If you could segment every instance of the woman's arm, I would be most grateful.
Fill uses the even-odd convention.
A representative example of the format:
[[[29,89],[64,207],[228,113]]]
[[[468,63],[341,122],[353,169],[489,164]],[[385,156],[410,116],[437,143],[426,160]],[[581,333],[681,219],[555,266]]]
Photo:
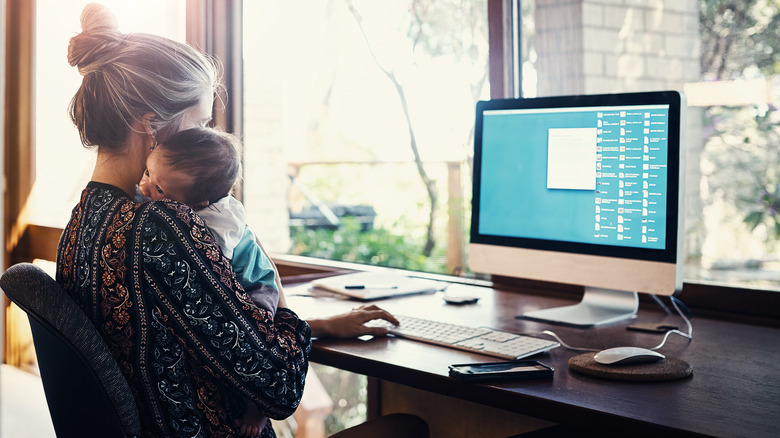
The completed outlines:
[[[306,320],[311,328],[312,337],[352,338],[364,335],[383,336],[388,333],[388,329],[383,327],[368,327],[363,324],[374,319],[382,319],[390,322],[393,324],[399,324],[398,320],[388,312],[374,305],[366,305],[352,309],[350,312],[325,318],[312,319]]]
[[[382,336],[387,335],[389,329],[381,327],[365,327],[365,323],[374,319],[381,319],[386,320],[394,324],[398,324],[398,320],[386,311],[374,305],[358,307],[347,313],[324,318],[308,319],[307,323],[311,326],[312,337],[351,338],[365,335]],[[279,307],[287,307],[280,276],[277,268],[255,234],[255,241],[263,254],[270,263],[274,272],[279,294]]]
[[[270,270],[273,275],[273,280],[278,291],[278,308],[284,308],[288,307],[278,270],[272,259],[264,248],[260,240],[250,227],[246,226],[244,209],[241,203],[233,198],[225,198],[227,205],[222,205],[222,210],[232,214],[228,214],[213,210],[208,210],[197,212],[202,217],[207,218],[207,223],[210,227],[218,218],[221,224],[230,223],[231,227],[222,227],[233,229],[244,229],[244,234],[240,242],[234,250],[233,264],[239,259],[256,266],[241,268],[242,271],[253,272],[252,276],[258,276],[257,269]],[[393,323],[398,323],[393,316],[375,306],[367,306],[342,315],[319,319],[312,319],[307,321],[311,327],[313,337],[334,337],[347,338],[365,335],[387,335],[387,329],[381,328],[369,328],[362,325],[367,321],[378,318],[387,320]],[[246,275],[233,265],[238,276]]]
[[[198,356],[198,361],[208,368],[218,381],[253,401],[272,418],[283,418],[293,413],[302,395],[311,342],[309,326],[288,309],[278,309],[275,319],[269,311],[253,305],[237,281],[228,261],[220,252],[215,241],[198,216],[182,204],[156,201],[143,208],[140,221],[140,258],[145,294],[154,296],[161,316],[157,322],[164,325],[186,344],[189,352]]]

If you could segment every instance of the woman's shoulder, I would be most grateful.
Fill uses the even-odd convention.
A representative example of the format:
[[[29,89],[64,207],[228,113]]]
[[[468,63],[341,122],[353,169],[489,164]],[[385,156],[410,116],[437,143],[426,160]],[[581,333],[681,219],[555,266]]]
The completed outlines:
[[[178,241],[184,243],[195,244],[198,249],[216,247],[217,242],[208,230],[206,222],[189,206],[176,201],[164,200],[158,200],[136,204],[136,213],[139,217],[139,224],[148,228],[153,227],[166,229],[175,234]]]
[[[190,206],[176,201],[166,200],[151,200],[137,203],[139,210],[144,212],[153,220],[161,219],[177,221],[190,227],[195,226],[204,226],[203,222]]]
[[[141,203],[134,203],[134,209],[137,216],[138,225],[147,228],[163,228],[175,234],[177,240],[182,243],[195,243],[199,248],[205,244],[209,246],[216,243],[207,229],[206,222],[193,210],[187,205],[174,201],[164,200],[148,201]]]
[[[132,210],[137,213],[143,214],[146,219],[153,220],[158,220],[162,218],[171,218],[193,226],[202,225],[202,221],[197,221],[198,217],[190,207],[184,204],[174,201],[169,200],[155,201],[148,198],[140,198],[137,194],[132,198],[120,189],[112,185],[91,181],[88,184],[85,190],[85,195],[88,199],[88,205],[97,205],[109,203],[114,204],[124,211]]]
[[[77,238],[82,235],[98,233],[103,235],[102,240],[118,254],[128,250],[141,252],[144,256],[131,258],[148,269],[147,263],[156,260],[164,261],[160,268],[170,266],[176,260],[197,260],[201,269],[218,272],[225,282],[230,282],[227,274],[229,263],[222,260],[222,255],[216,242],[203,221],[190,207],[185,204],[169,200],[136,202],[118,188],[109,185],[90,183],[80,204],[83,209],[70,221],[85,229],[73,235]],[[92,233],[86,228],[93,229]]]

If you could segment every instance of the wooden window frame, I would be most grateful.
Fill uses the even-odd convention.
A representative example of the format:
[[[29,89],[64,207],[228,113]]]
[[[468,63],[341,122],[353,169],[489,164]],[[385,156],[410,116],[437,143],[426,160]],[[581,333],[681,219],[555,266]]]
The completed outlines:
[[[34,97],[34,44],[35,0],[6,0],[5,45],[5,61],[6,71],[4,117],[4,156],[5,192],[3,202],[4,269],[13,264],[38,258],[54,261],[61,229],[31,224],[25,214],[25,206],[35,180]],[[243,132],[242,111],[242,1],[200,0],[187,0],[187,42],[220,60],[224,73],[224,83],[227,99],[218,100],[214,110],[214,123],[240,136]],[[698,311],[736,321],[780,327],[780,293],[764,290],[690,283],[685,283],[682,297],[688,306]],[[511,36],[518,0],[488,0],[490,81],[492,98],[508,97],[515,94],[512,66],[516,51]],[[350,269],[359,270],[361,266],[281,255],[277,259],[282,275],[289,278],[306,278]],[[498,278],[498,282],[521,288],[528,282]],[[580,292],[550,284],[545,286],[565,294],[575,294]],[[8,298],[2,295],[2,312],[9,306]],[[1,335],[5,338],[5,327],[0,327]]]
[[[5,192],[3,198],[3,238],[2,271],[15,263],[32,261],[36,259],[56,260],[57,246],[63,229],[32,224],[25,209],[35,181],[35,88],[35,32],[36,0],[5,0],[1,5],[5,5],[5,51],[4,148],[4,160]],[[187,0],[187,42],[216,59],[222,67],[224,93],[215,103],[212,122],[239,136],[242,132],[242,34],[242,1],[202,0]],[[6,363],[14,341],[8,338],[6,318],[0,318],[0,335],[2,350],[2,363]],[[0,297],[0,312],[6,315],[11,301],[3,293]]]
[[[35,180],[35,126],[33,118],[35,101],[34,33],[36,0],[6,0],[5,30],[6,34],[5,60],[6,88],[4,107],[4,159],[5,191],[3,203],[3,239],[4,243],[3,270],[15,263],[40,258],[53,261],[56,257],[56,249],[61,229],[37,225],[30,222],[24,210]],[[224,94],[214,104],[213,123],[241,137],[242,131],[242,34],[241,1],[201,0],[187,0],[187,42],[216,59],[222,67]]]
[[[780,327],[780,293],[767,290],[699,283],[684,283],[680,298],[697,314],[731,321],[775,327]],[[520,35],[520,30],[513,31],[512,27],[517,26],[521,0],[488,0],[489,42],[489,57],[491,98],[504,98],[518,95],[517,84],[513,73],[514,57],[519,56],[517,49],[520,41],[514,42],[511,35]],[[360,265],[295,256],[279,255],[274,258],[282,276],[287,278],[287,282],[304,281],[318,276],[329,275],[347,270],[361,270]],[[539,290],[576,299],[581,298],[582,288],[558,284],[494,276],[492,281],[499,286],[520,291]],[[647,296],[642,296],[642,301],[647,304]],[[451,280],[457,282],[459,278],[455,277]]]

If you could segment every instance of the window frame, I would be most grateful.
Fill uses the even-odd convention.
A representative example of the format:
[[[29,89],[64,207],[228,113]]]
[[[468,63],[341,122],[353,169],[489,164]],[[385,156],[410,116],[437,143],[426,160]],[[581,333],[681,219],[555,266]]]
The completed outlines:
[[[3,220],[3,269],[13,264],[38,258],[54,260],[61,229],[36,225],[29,222],[24,213],[24,205],[31,191],[35,177],[34,100],[34,34],[35,0],[5,0],[5,61],[6,71],[4,117],[4,164],[5,186]],[[218,100],[214,110],[214,122],[239,135],[242,131],[242,10],[241,1],[187,0],[187,41],[220,61],[223,67],[225,91],[230,98]],[[780,327],[780,293],[768,290],[685,282],[681,296],[689,307],[704,314],[735,321]],[[488,0],[489,54],[491,98],[515,96],[518,82],[514,77],[513,64],[517,49],[512,38],[519,8],[519,0]],[[362,266],[287,255],[274,255],[282,275],[289,281],[346,270],[360,270]],[[528,285],[539,286],[537,282],[497,277],[493,281],[499,287],[527,289]],[[554,284],[543,284],[543,288],[577,297],[581,290]],[[3,312],[10,302],[4,295],[1,304]],[[3,357],[5,363],[7,345],[5,341]],[[0,329],[5,340],[5,325]]]
[[[4,140],[3,163],[4,177],[2,249],[2,271],[14,264],[41,259],[54,261],[62,229],[34,224],[26,214],[26,203],[30,196],[35,180],[35,29],[37,2],[33,0],[3,0],[0,4],[4,9],[3,29],[5,46],[4,119],[3,130]],[[223,68],[224,94],[215,103],[212,122],[240,135],[241,131],[242,80],[241,71],[241,1],[186,0],[187,23],[187,42],[218,60]],[[13,362],[14,341],[9,333],[6,318],[0,318],[0,363]],[[0,310],[5,316],[11,301],[3,293],[0,297]],[[224,96],[237,96],[229,101]]]

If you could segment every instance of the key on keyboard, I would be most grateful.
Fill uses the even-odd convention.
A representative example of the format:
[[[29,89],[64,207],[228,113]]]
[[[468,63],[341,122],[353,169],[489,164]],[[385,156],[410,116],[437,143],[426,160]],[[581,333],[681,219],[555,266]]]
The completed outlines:
[[[397,336],[428,343],[511,360],[519,359],[550,350],[559,346],[558,342],[480,327],[472,327],[435,321],[419,318],[395,315],[401,324],[396,327],[382,320],[372,320],[367,325],[389,327],[390,333]]]

